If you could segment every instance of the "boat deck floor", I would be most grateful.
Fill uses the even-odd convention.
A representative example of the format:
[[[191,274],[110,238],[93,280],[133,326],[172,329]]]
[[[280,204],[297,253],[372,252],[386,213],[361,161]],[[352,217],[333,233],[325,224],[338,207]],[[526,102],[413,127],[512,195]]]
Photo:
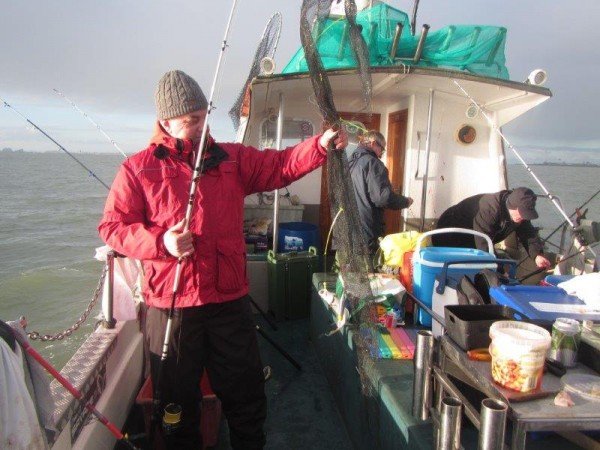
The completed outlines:
[[[265,449],[270,450],[280,449],[349,450],[354,448],[346,429],[327,379],[322,369],[309,334],[309,319],[304,319],[277,323],[278,331],[273,330],[261,316],[257,315],[255,319],[263,331],[301,365],[302,370],[298,370],[271,344],[259,333],[258,339],[263,364],[271,367],[271,378],[267,381],[265,386],[268,403],[268,414],[265,426],[267,440]],[[566,448],[573,449],[580,447],[551,433],[535,433],[528,437],[527,448],[531,450],[561,450]],[[410,448],[433,448],[432,426],[430,420],[409,429],[412,435]],[[143,416],[136,405],[124,429],[132,436],[143,431]],[[462,442],[465,449],[477,448],[477,430],[463,419]],[[225,418],[221,417],[218,439],[218,443],[208,449],[221,450],[230,450],[229,435]],[[137,446],[143,449],[151,449],[143,435],[134,441]],[[130,448],[122,443],[118,443],[114,450],[124,450]],[[404,447],[398,442],[397,448]],[[346,375],[354,377],[356,373]]]
[[[277,331],[272,330],[262,317],[257,316],[256,320],[264,332],[301,365],[302,369],[297,369],[259,333],[259,343],[263,364],[271,366],[272,374],[265,387],[268,403],[268,414],[265,426],[267,441],[265,449],[295,449],[308,448],[317,450],[346,449],[353,448],[336,405],[327,380],[322,370],[309,337],[308,319],[280,322]],[[222,420],[218,445],[214,449],[230,449],[226,422]]]
[[[259,332],[258,339],[263,364],[271,367],[271,376],[265,386],[268,403],[268,414],[265,426],[267,441],[265,449],[295,449],[308,448],[316,450],[347,449],[353,448],[325,376],[310,341],[308,319],[302,319],[277,323],[278,330],[273,330],[261,316],[257,315],[255,319],[262,331],[300,364],[302,369],[298,370],[265,338]],[[216,450],[230,449],[228,428],[222,416],[217,445],[209,448]],[[141,412],[134,412],[125,426],[131,437],[144,428]],[[135,445],[145,449],[151,448],[143,436],[135,440]],[[114,450],[124,450],[129,447],[119,442]]]

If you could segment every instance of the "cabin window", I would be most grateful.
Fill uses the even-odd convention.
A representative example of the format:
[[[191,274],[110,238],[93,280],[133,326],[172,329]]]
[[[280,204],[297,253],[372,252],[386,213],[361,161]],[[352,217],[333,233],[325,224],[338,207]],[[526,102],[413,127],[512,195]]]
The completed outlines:
[[[470,125],[462,125],[457,132],[457,140],[462,143],[467,145],[473,143],[476,138],[476,131],[474,127]]]
[[[282,142],[282,148],[293,146],[314,135],[314,128],[310,121],[303,119],[284,119]],[[259,149],[272,148],[276,148],[277,140],[277,116],[273,115],[262,122],[261,129]]]

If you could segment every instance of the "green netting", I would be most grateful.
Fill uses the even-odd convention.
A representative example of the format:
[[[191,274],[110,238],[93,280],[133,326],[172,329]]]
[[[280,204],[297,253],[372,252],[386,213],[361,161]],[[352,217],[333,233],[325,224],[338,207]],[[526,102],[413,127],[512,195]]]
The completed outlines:
[[[495,78],[509,79],[504,52],[506,37],[506,28],[493,26],[453,25],[428,33],[420,60],[416,65],[412,62],[420,35],[412,36],[410,32],[410,22],[407,14],[388,5],[382,3],[357,13],[356,22],[362,26],[362,34],[369,48],[370,66],[415,65],[419,66],[447,68]],[[348,23],[345,18],[332,18],[327,19],[313,30],[317,43],[317,47],[325,69],[335,69],[356,68],[356,61],[348,39]],[[300,48],[282,71],[282,74],[304,72],[308,71],[302,48]],[[403,29],[394,58],[389,57],[397,22],[402,23]]]

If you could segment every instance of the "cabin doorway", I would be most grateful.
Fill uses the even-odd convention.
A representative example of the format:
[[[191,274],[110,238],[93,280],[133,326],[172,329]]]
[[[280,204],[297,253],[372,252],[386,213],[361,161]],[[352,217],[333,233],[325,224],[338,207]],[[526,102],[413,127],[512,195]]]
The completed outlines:
[[[339,115],[346,122],[345,127],[348,134],[349,142],[347,151],[348,155],[355,150],[358,143],[358,137],[366,131],[373,130],[379,130],[381,118],[380,114],[340,112]],[[322,166],[321,190],[319,218],[319,228],[323,249],[327,251],[330,249],[325,249],[326,241],[328,235],[332,220],[328,195],[328,187],[327,164]]]
[[[395,192],[402,194],[404,171],[404,167],[406,148],[406,139],[408,115],[408,110],[404,109],[390,114],[388,121],[388,130],[386,156],[385,157],[391,183]],[[401,232],[404,226],[402,212],[386,209],[384,214],[385,222],[385,235]]]

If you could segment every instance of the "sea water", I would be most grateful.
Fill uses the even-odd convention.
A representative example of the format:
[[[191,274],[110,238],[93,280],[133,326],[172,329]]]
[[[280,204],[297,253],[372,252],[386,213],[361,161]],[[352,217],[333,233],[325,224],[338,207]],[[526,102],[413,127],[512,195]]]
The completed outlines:
[[[38,331],[42,334],[54,334],[70,326],[79,318],[90,301],[102,270],[102,264],[94,259],[95,248],[103,244],[98,237],[96,228],[101,216],[107,190],[65,153],[16,153],[0,152],[0,320],[13,320],[23,315],[27,318],[29,331]],[[568,214],[597,191],[600,167],[533,166],[534,171],[553,194],[558,195]],[[70,337],[62,341],[35,343],[36,348],[56,366],[61,368],[95,326],[99,310],[97,306],[83,326]],[[99,155],[78,153],[74,155],[110,186],[123,157],[117,154]],[[537,201],[540,218],[533,223],[544,228],[540,235],[545,236],[563,221],[548,200],[542,198]],[[509,166],[509,183],[511,187],[528,186],[541,193],[534,181],[521,166]],[[589,219],[600,220],[600,197],[589,203]]]

